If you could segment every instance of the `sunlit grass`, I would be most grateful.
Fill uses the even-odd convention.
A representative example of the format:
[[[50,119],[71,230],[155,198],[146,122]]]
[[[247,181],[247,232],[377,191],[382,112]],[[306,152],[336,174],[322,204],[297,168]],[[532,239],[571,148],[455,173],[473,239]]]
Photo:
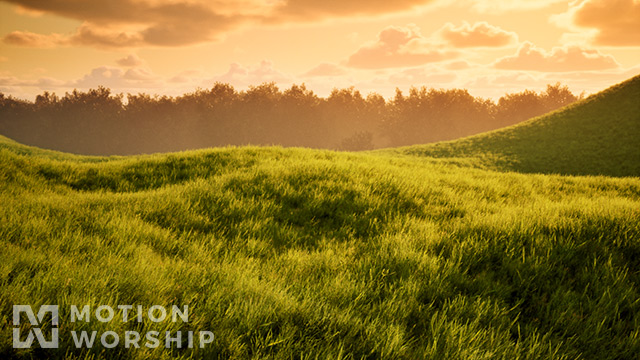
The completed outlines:
[[[640,182],[638,82],[637,78],[567,109],[510,129],[447,143],[365,153],[344,153],[299,149],[240,147],[132,157],[83,157],[23,146],[0,136],[0,311],[0,358],[105,358],[404,359],[634,359],[640,352]],[[12,349],[12,315],[13,304],[59,304],[61,311],[60,334],[76,331],[214,331],[215,341],[202,349],[152,348],[76,349],[68,335],[62,336],[60,349]],[[69,305],[116,306],[120,304],[139,305],[190,306],[189,322],[67,322]]]
[[[629,358],[640,352],[639,320],[640,184],[639,178],[571,177],[493,172],[477,168],[467,160],[425,159],[379,154],[353,154],[297,149],[267,148],[222,149],[127,158],[84,158],[40,151],[3,141],[0,151],[0,239],[3,250],[0,256],[0,306],[3,318],[0,344],[2,357],[113,358],[302,358],[306,359],[415,358],[485,358],[522,359]],[[63,336],[60,350],[14,350],[11,346],[11,306],[15,304],[59,304],[63,312],[70,305],[190,305],[190,323],[61,323],[61,329],[68,330],[160,330],[213,330],[216,341],[203,349],[106,349],[78,350]]]
[[[477,166],[500,171],[515,171],[527,173],[538,173],[576,175],[640,176],[640,97],[640,75],[565,108],[514,126],[454,141],[386,150],[382,152],[407,154],[413,156],[424,156],[462,160],[469,160]]]

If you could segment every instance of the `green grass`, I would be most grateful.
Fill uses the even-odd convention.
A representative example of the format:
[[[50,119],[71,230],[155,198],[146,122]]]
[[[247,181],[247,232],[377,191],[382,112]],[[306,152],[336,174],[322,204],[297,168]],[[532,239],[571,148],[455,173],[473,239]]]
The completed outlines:
[[[384,151],[410,155],[451,158],[470,158],[479,166],[500,171],[515,171],[527,173],[537,173],[575,175],[640,176],[640,75],[565,108],[514,126],[454,141],[393,149]]]
[[[496,145],[494,152],[472,156],[409,156],[395,152],[345,153],[299,149],[240,147],[132,157],[83,157],[31,148],[0,137],[0,312],[0,358],[90,358],[421,359],[633,359],[640,351],[640,177],[570,176],[493,171],[503,165],[490,159],[511,156]],[[217,338],[204,349],[108,349],[76,350],[67,334],[71,330],[123,331],[212,330]],[[61,310],[60,349],[12,349],[12,315],[13,304],[59,304]],[[71,305],[190,305],[189,323],[153,322],[69,323],[67,308]],[[405,149],[400,152],[428,154],[464,148],[469,141],[485,144],[504,138],[499,132],[450,144]],[[516,164],[537,164],[524,154],[505,169],[526,172],[592,173],[577,158],[575,170],[555,171],[554,162],[541,170],[517,168]],[[599,173],[623,175],[638,162],[624,159]],[[597,104],[598,96],[568,109],[566,113]],[[508,130],[516,133],[538,126],[533,122]],[[547,123],[565,113],[559,112],[538,120]]]

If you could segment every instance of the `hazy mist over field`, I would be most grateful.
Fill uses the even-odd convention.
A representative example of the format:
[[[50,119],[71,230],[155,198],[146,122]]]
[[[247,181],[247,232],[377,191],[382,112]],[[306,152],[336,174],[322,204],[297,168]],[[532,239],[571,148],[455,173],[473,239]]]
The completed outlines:
[[[518,123],[570,104],[580,99],[563,86],[550,84],[544,92],[525,91],[503,96],[497,102],[473,97],[464,89],[441,90],[413,87],[407,95],[398,91],[393,99],[387,101],[379,94],[363,95],[355,89],[335,89],[328,98],[320,98],[303,85],[281,90],[273,83],[259,85],[244,91],[237,91],[228,84],[217,83],[213,88],[175,97],[152,97],[144,94],[120,96],[103,87],[85,92],[74,91],[62,97],[46,92],[37,96],[33,103],[0,94],[0,133],[29,145],[82,154],[105,155],[121,155],[196,149],[216,146],[267,145],[292,146],[357,151],[449,140]]]

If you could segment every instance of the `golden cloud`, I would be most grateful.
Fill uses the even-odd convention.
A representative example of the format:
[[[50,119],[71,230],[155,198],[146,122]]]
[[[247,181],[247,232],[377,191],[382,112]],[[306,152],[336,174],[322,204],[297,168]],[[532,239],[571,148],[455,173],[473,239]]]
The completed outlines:
[[[419,29],[412,25],[405,27],[399,27],[391,26],[386,28],[379,33],[377,41],[365,45],[352,54],[347,61],[347,65],[351,67],[369,69],[388,68],[414,66],[422,65],[428,63],[437,62],[457,57],[459,53],[449,50],[444,50],[432,44],[420,34]]]
[[[467,4],[477,11],[483,13],[499,14],[511,11],[528,11],[543,8],[558,3],[566,2],[566,0],[451,0],[452,3],[465,5]]]
[[[468,47],[502,47],[512,45],[517,43],[518,37],[516,33],[506,31],[498,27],[489,24],[485,22],[478,22],[473,25],[465,22],[461,27],[455,27],[452,23],[447,23],[439,32],[440,36],[452,46],[461,48]]]
[[[500,69],[517,70],[527,70],[551,72],[566,72],[596,70],[601,70],[619,68],[619,65],[612,56],[603,54],[596,50],[592,49],[586,49],[579,46],[554,47],[549,53],[543,49],[538,48],[529,42],[525,42],[519,49],[515,55],[501,58],[493,66]]]
[[[215,40],[221,34],[246,20],[245,16],[238,14],[232,17],[215,12],[210,2],[178,1],[167,1],[100,0],[88,2],[81,0],[3,0],[27,9],[82,21],[82,25],[77,29],[75,34],[64,36],[53,34],[36,34],[28,32],[14,32],[4,37],[5,43],[17,45],[44,47],[74,45],[107,48],[137,47],[146,45],[165,46],[180,46]]]
[[[117,60],[116,63],[121,66],[128,67],[136,67],[144,64],[145,63],[143,59],[134,54],[129,54],[129,55],[123,58]]]
[[[23,31],[13,31],[5,36],[3,40],[8,44],[29,47],[48,48],[68,44],[67,39],[63,36],[59,34],[54,34],[46,35]]]
[[[280,1],[258,0],[220,0],[213,2],[205,0],[151,0],[145,1],[123,0],[97,0],[89,2],[85,0],[0,0],[17,5],[21,9],[34,12],[51,14],[82,21],[83,25],[72,35],[64,37],[53,34],[37,34],[26,32],[14,32],[4,37],[6,43],[17,45],[45,47],[75,45],[114,48],[148,46],[179,46],[214,41],[218,39],[226,33],[248,23],[273,24],[314,21],[334,17],[371,16],[407,10],[433,2],[435,0],[400,0],[396,1],[378,0],[329,0],[325,1],[305,0],[288,0]]]
[[[586,0],[578,3],[569,13],[572,21],[574,25],[584,28],[591,28],[598,29],[593,42],[598,45],[621,46],[640,46],[640,0]]]
[[[384,0],[326,0],[322,1],[312,0],[286,0],[277,7],[275,13],[280,16],[297,19],[311,19],[333,17],[337,17],[385,14],[407,10],[428,4],[434,2],[433,0],[398,0],[394,1]]]

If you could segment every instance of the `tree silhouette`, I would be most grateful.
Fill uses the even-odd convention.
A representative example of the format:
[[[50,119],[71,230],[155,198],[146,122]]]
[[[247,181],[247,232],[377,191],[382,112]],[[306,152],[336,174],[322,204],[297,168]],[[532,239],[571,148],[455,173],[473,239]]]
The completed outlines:
[[[334,89],[327,98],[318,97],[303,84],[281,90],[273,83],[264,83],[238,92],[230,84],[216,83],[209,89],[201,89],[176,97],[136,94],[113,94],[108,88],[100,87],[83,92],[75,90],[61,97],[45,91],[31,102],[0,94],[0,133],[26,144],[70,152],[89,154],[130,154],[171,151],[216,146],[251,144],[293,146],[349,150],[359,150],[424,143],[452,139],[517,123],[569,104],[580,99],[559,83],[547,86],[546,91],[538,93],[529,90],[505,95],[496,102],[471,96],[465,89],[435,89],[412,87],[406,96],[399,89],[389,101],[374,92],[364,97],[356,88]]]

